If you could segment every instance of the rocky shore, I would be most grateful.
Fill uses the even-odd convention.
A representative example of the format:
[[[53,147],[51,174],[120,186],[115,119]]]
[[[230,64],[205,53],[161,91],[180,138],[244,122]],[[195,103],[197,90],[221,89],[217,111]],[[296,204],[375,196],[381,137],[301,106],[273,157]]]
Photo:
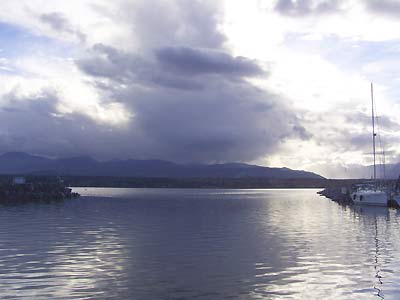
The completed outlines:
[[[323,190],[318,192],[319,195],[324,196],[334,201],[345,204],[351,204],[353,203],[350,196],[349,189],[350,188],[346,187],[330,186],[332,187],[327,187]]]
[[[0,182],[0,204],[20,203],[33,202],[54,202],[72,198],[79,197],[79,194],[71,191],[73,190],[65,186],[64,186],[63,182],[57,181],[50,182],[46,181],[40,182],[42,181],[27,182],[17,183],[11,180],[10,182]]]

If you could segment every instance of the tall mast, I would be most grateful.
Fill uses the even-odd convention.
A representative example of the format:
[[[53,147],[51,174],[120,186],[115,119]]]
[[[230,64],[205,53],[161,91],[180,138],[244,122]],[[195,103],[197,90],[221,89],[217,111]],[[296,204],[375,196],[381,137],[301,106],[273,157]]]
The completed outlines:
[[[373,176],[375,182],[376,180],[376,158],[375,141],[376,135],[375,131],[375,127],[374,110],[374,104],[373,89],[373,85],[371,81],[371,93],[372,111],[372,128],[373,146],[373,161],[374,165]]]

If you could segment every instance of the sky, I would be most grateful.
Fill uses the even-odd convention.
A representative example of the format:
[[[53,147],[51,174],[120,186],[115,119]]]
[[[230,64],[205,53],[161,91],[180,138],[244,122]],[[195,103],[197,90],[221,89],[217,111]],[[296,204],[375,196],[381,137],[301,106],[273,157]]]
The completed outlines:
[[[360,166],[372,164],[370,82],[374,85],[379,136],[377,143],[384,146],[387,163],[400,163],[400,91],[396,88],[400,80],[400,1],[390,0],[167,0],[152,1],[140,0],[53,0],[3,0],[0,17],[0,152],[21,151],[49,157],[90,156],[100,160],[123,159],[162,159],[182,163],[212,163],[239,162],[312,171],[331,178],[355,178]]]

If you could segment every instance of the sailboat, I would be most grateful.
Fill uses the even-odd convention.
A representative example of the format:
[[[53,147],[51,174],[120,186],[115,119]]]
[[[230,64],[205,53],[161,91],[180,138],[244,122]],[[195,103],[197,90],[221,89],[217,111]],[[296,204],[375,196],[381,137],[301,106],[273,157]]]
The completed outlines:
[[[373,85],[371,82],[371,91],[372,113],[372,124],[373,158],[373,180],[372,184],[366,184],[356,186],[356,190],[351,193],[351,197],[352,201],[356,204],[364,205],[368,205],[387,206],[388,204],[388,196],[385,190],[381,189],[377,187],[376,174],[376,144],[375,140],[376,140],[375,126],[374,103],[373,89]]]

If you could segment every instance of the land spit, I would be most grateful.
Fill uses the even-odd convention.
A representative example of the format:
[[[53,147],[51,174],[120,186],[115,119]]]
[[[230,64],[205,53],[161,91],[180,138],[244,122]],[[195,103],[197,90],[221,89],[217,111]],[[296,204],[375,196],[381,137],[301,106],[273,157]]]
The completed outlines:
[[[78,197],[80,194],[72,192],[72,189],[65,186],[62,181],[56,180],[50,181],[48,180],[44,181],[36,180],[31,182],[27,182],[19,177],[7,182],[0,182],[0,204],[24,203],[33,202],[55,202]]]
[[[329,186],[331,187],[327,187],[323,190],[318,192],[319,195],[324,196],[336,202],[337,202],[345,204],[351,204],[353,203],[351,199],[349,190],[348,189],[344,187],[334,186]]]

